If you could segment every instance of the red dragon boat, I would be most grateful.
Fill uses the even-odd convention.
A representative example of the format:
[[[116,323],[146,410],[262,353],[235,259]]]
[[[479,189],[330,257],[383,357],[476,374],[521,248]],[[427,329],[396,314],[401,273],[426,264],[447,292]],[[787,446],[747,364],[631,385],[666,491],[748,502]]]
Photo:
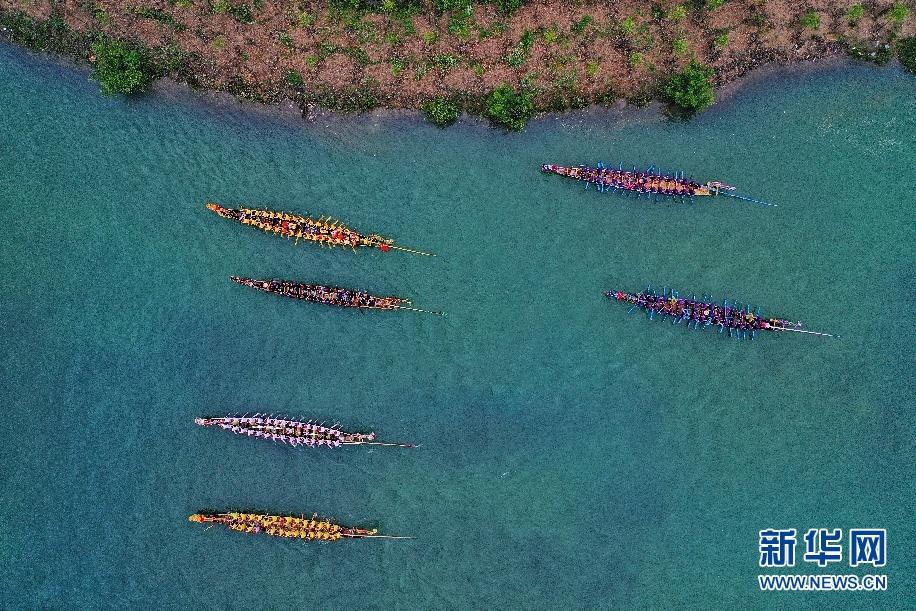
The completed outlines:
[[[698,300],[695,295],[688,298],[682,298],[676,290],[663,289],[662,295],[658,295],[648,286],[644,292],[632,293],[621,291],[608,291],[604,293],[607,298],[632,305],[627,313],[640,309],[645,311],[649,319],[653,321],[657,315],[664,320],[670,317],[673,324],[687,323],[688,328],[699,329],[714,326],[719,328],[719,333],[725,332],[740,339],[755,339],[757,331],[777,331],[794,332],[829,337],[839,337],[835,335],[801,329],[802,322],[793,323],[786,319],[762,316],[760,305],[752,310],[751,306],[734,303],[730,305],[726,298],[721,305],[712,302],[712,296],[704,295]]]
[[[359,247],[376,248],[384,252],[395,250],[426,256],[436,256],[432,254],[395,245],[393,239],[383,237],[375,233],[365,235],[349,228],[339,221],[326,217],[313,218],[290,213],[259,209],[242,208],[236,209],[226,208],[215,202],[208,202],[205,207],[224,218],[290,239],[315,242],[322,246],[351,248],[355,251]]]
[[[369,293],[331,286],[300,283],[287,280],[259,280],[235,276],[230,276],[231,280],[239,284],[277,295],[340,307],[383,310],[404,310],[444,315],[442,312],[436,312],[413,307],[409,300],[393,296],[387,297],[376,296]]]
[[[584,166],[564,166],[552,164],[542,164],[541,172],[555,174],[583,182],[586,188],[593,184],[599,192],[617,192],[639,196],[645,195],[652,198],[675,198],[681,201],[693,201],[695,197],[712,196],[720,195],[762,205],[773,206],[777,205],[735,194],[736,188],[719,181],[709,181],[702,184],[687,178],[680,172],[669,174],[658,171],[653,165],[644,171],[624,169],[622,162],[617,169],[605,167],[600,161],[596,167]]]
[[[304,421],[276,418],[272,415],[256,413],[252,415],[195,418],[194,422],[202,427],[215,426],[240,435],[264,439],[297,447],[332,447],[366,445],[411,448],[418,447],[411,444],[391,443],[375,441],[376,437],[375,433],[348,433],[334,426],[327,427],[314,421]]]
[[[376,529],[365,529],[342,526],[329,519],[319,519],[317,514],[313,514],[312,518],[307,518],[303,515],[299,516],[290,516],[236,512],[225,512],[221,513],[197,513],[188,517],[190,522],[213,525],[222,525],[232,530],[249,534],[262,534],[283,538],[322,541],[337,541],[343,538],[413,539],[414,537],[379,535]]]

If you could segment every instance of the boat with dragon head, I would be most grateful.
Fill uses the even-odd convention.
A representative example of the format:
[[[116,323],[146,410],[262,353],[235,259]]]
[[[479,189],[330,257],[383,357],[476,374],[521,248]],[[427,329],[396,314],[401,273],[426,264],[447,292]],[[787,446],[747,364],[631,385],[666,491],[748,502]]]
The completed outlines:
[[[753,307],[734,302],[730,304],[728,299],[724,299],[722,304],[715,303],[711,295],[703,295],[699,299],[694,295],[682,297],[677,290],[664,288],[660,296],[649,285],[644,292],[632,293],[621,291],[605,291],[604,295],[609,299],[630,305],[629,314],[639,309],[644,310],[651,321],[658,317],[663,321],[670,318],[673,324],[686,323],[687,327],[695,330],[710,327],[717,327],[720,333],[727,332],[728,336],[740,339],[755,339],[758,331],[793,332],[828,337],[839,337],[835,335],[802,329],[802,323],[783,318],[763,316],[760,306]]]
[[[236,209],[228,208],[214,202],[206,202],[206,208],[221,217],[293,240],[297,245],[300,240],[317,243],[322,246],[351,248],[355,252],[359,247],[375,248],[384,252],[395,250],[425,256],[436,256],[432,254],[395,245],[393,239],[383,237],[377,234],[362,234],[331,218],[322,216],[316,219],[309,216],[263,209],[241,208]]]
[[[445,316],[442,312],[431,311],[413,307],[410,300],[394,296],[376,296],[366,292],[325,285],[301,283],[289,280],[264,279],[260,280],[230,275],[230,279],[238,284],[276,295],[339,307],[379,310],[403,310],[436,314]]]
[[[415,537],[384,535],[380,535],[377,530],[343,526],[330,519],[320,519],[316,513],[309,519],[303,515],[294,516],[239,512],[222,512],[220,513],[196,513],[188,517],[190,522],[210,525],[222,525],[233,531],[249,534],[260,534],[283,538],[327,542],[345,539],[363,539],[367,538],[386,539],[411,539]]]
[[[337,426],[326,426],[313,420],[305,421],[258,413],[251,415],[233,415],[217,417],[201,417],[194,420],[195,424],[206,427],[214,426],[236,434],[273,441],[295,447],[325,447],[334,448],[344,446],[381,446],[411,448],[419,447],[412,444],[381,442],[376,440],[376,433],[357,433],[345,432]]]
[[[608,168],[600,161],[595,168],[586,165],[566,166],[551,164],[542,164],[540,171],[573,179],[584,183],[586,190],[591,184],[600,192],[615,192],[627,195],[645,196],[655,200],[664,199],[674,199],[680,201],[694,201],[696,197],[722,196],[767,206],[777,206],[767,202],[736,194],[736,187],[714,180],[701,183],[686,177],[683,172],[664,172],[651,165],[647,170],[625,169],[621,162],[617,168]]]

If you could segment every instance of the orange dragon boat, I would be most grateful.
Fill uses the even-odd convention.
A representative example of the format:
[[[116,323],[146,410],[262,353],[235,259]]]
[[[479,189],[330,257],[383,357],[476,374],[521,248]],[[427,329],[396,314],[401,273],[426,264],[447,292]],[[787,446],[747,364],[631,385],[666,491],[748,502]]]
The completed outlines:
[[[289,516],[235,512],[226,512],[222,513],[197,513],[190,516],[189,521],[196,523],[214,525],[222,525],[232,530],[249,534],[263,534],[276,537],[314,541],[337,541],[343,538],[413,539],[415,537],[384,535],[380,535],[376,529],[365,529],[342,526],[329,519],[319,519],[316,513],[310,519],[303,516]]]
[[[383,237],[377,234],[364,235],[344,225],[339,221],[326,217],[313,218],[284,212],[277,212],[268,210],[243,208],[237,209],[226,208],[215,202],[208,202],[205,207],[223,218],[234,220],[249,226],[290,239],[314,242],[322,246],[351,248],[355,251],[359,247],[376,248],[384,252],[395,250],[426,256],[436,256],[432,254],[395,245],[393,239]]]

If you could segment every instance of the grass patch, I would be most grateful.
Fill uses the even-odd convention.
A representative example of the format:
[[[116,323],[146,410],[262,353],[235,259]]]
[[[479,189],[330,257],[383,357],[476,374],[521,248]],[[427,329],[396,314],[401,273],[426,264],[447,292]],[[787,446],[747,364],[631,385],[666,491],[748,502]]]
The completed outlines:
[[[853,26],[857,24],[865,15],[865,8],[863,4],[856,4],[851,7],[847,13],[846,17],[849,24]]]
[[[443,74],[447,73],[456,67],[460,64],[460,58],[451,54],[437,54],[431,58],[430,62],[435,67]]]
[[[250,24],[255,21],[254,14],[254,7],[247,3],[231,3],[226,0],[217,0],[211,6],[211,11],[215,14],[226,14],[230,15],[240,23],[245,24]]]
[[[285,77],[286,81],[291,87],[296,88],[301,88],[304,84],[304,80],[301,74],[296,71],[290,70],[286,72]]]
[[[306,29],[310,27],[314,22],[314,16],[310,13],[308,11],[300,10],[296,15],[295,23],[301,28]]]
[[[820,27],[820,15],[815,11],[809,11],[799,18],[799,23],[802,28],[810,30],[818,30]]]
[[[687,11],[684,5],[678,4],[673,7],[668,11],[667,15],[667,19],[675,22],[679,22],[684,20],[687,15]]]
[[[910,13],[909,7],[904,2],[897,2],[888,10],[888,17],[893,24],[899,26],[907,19]]]
[[[96,8],[93,13],[94,18],[101,27],[106,27],[111,24],[111,19],[109,13],[105,10],[101,8]]]
[[[678,37],[673,41],[672,45],[675,55],[682,56],[687,53],[688,49],[688,44],[686,38],[682,37]]]
[[[573,22],[571,26],[571,30],[574,34],[578,35],[582,35],[593,21],[593,16],[586,14],[579,20]]]
[[[167,26],[176,32],[182,32],[186,30],[186,26],[178,21],[170,14],[158,9],[143,7],[136,7],[131,11],[139,17],[152,20]]]
[[[346,49],[345,54],[356,61],[361,65],[367,65],[371,64],[371,60],[368,54],[363,48],[359,47],[351,47]]]

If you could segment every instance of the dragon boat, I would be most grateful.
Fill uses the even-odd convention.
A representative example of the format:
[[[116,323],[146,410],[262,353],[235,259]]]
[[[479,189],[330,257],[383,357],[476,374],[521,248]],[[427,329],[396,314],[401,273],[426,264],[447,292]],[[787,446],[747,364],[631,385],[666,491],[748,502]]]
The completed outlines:
[[[271,415],[256,413],[252,415],[195,418],[194,423],[204,427],[215,426],[240,435],[270,440],[292,446],[317,447],[323,446],[328,447],[353,446],[362,445],[413,448],[418,446],[410,444],[377,442],[375,433],[351,433],[345,432],[335,426],[328,427],[313,421],[304,421],[276,418]]]
[[[320,541],[337,541],[343,538],[413,539],[414,537],[383,535],[377,534],[377,530],[342,526],[329,519],[319,519],[316,513],[310,519],[303,516],[289,516],[234,512],[222,513],[197,513],[188,517],[190,522],[213,525],[223,525],[234,531],[252,534],[263,534],[283,538]]]
[[[236,209],[226,208],[215,202],[208,202],[205,207],[223,218],[235,220],[242,224],[291,239],[297,244],[299,240],[315,242],[322,246],[351,248],[355,251],[359,247],[377,248],[383,252],[395,250],[426,256],[436,256],[432,254],[395,245],[393,239],[383,237],[377,234],[364,235],[329,217],[312,218],[295,214],[259,209],[240,208]]]
[[[622,162],[617,169],[605,167],[601,161],[594,167],[584,165],[576,166],[566,166],[542,163],[541,172],[555,174],[583,182],[586,189],[593,184],[599,192],[615,192],[640,196],[644,195],[656,200],[660,198],[672,198],[681,201],[695,201],[695,197],[714,196],[719,195],[766,206],[774,206],[778,205],[736,194],[736,187],[717,181],[709,181],[702,184],[688,178],[681,172],[665,173],[651,166],[644,171],[624,169]]]
[[[749,305],[731,303],[726,298],[721,305],[713,302],[712,296],[704,294],[700,300],[694,295],[682,298],[677,290],[663,289],[662,294],[658,295],[648,286],[644,292],[630,293],[622,291],[606,291],[604,294],[607,298],[631,305],[628,314],[638,309],[644,310],[651,321],[658,315],[663,321],[670,317],[672,324],[686,323],[688,328],[697,329],[704,329],[711,326],[718,327],[720,334],[727,331],[728,336],[740,339],[755,339],[758,331],[775,331],[792,332],[829,337],[839,337],[835,335],[802,329],[802,323],[774,317],[763,317],[760,306],[753,308]]]
[[[337,287],[313,284],[308,284],[285,280],[259,280],[235,276],[230,276],[231,280],[239,284],[277,295],[340,307],[383,310],[404,310],[444,315],[443,313],[412,307],[410,300],[392,296],[386,297],[377,296],[364,292]]]

